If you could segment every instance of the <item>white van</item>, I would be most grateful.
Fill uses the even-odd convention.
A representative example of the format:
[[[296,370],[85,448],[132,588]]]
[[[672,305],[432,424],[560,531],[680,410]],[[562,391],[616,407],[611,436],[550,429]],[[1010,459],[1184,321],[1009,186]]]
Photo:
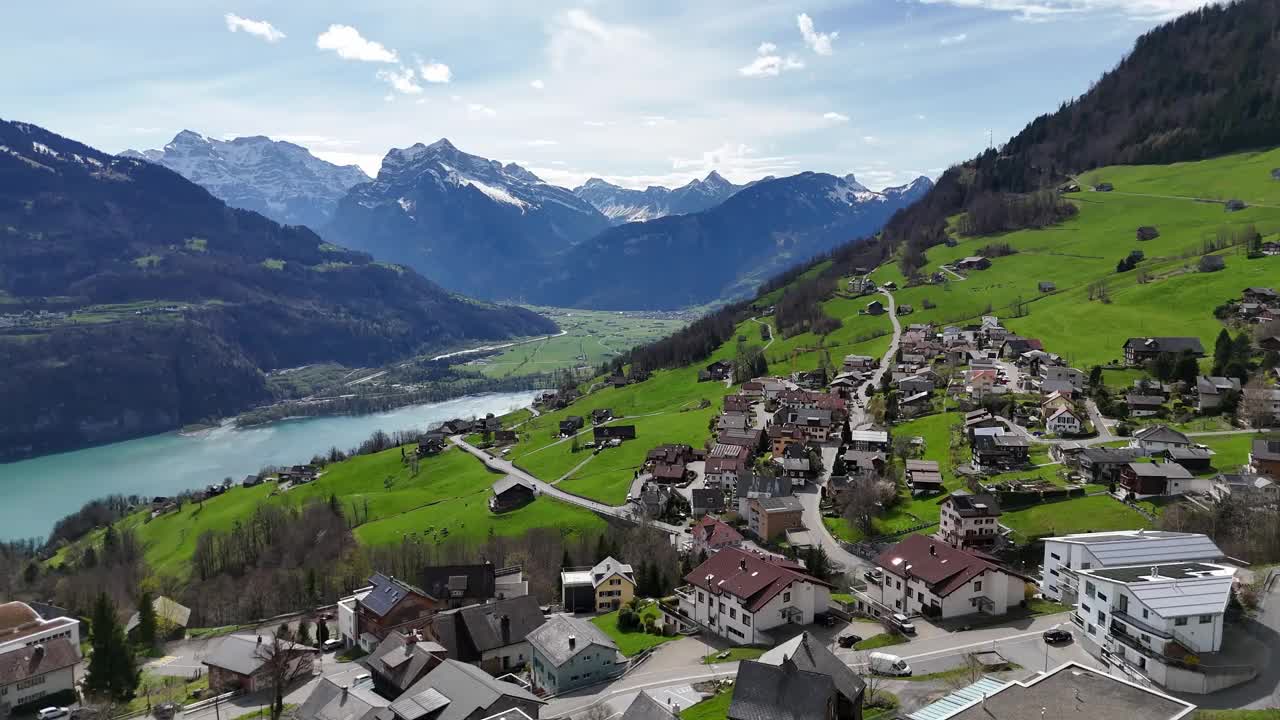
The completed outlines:
[[[900,657],[892,654],[879,652],[873,652],[868,655],[869,670],[878,674],[894,676],[910,676],[912,671],[909,665]]]

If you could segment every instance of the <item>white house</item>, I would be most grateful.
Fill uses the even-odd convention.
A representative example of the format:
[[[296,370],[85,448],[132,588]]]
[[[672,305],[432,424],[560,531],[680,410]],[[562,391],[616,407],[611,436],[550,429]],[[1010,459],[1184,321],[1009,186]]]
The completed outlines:
[[[78,646],[65,637],[59,637],[51,640],[45,640],[29,645],[18,645],[0,653],[0,714],[6,714],[13,707],[34,703],[47,696],[75,689],[75,669],[81,660]]]
[[[1073,435],[1081,433],[1083,429],[1083,424],[1080,418],[1069,408],[1064,407],[1056,409],[1046,420],[1046,430],[1050,433],[1061,435]]]
[[[882,552],[875,562],[885,571],[882,583],[868,587],[864,594],[871,602],[872,609],[881,612],[900,612],[908,615],[921,614],[932,617],[950,618],[978,613],[1001,616],[1024,601],[1027,579],[974,553],[956,548],[932,537],[921,535],[909,535],[904,540]]]
[[[1185,561],[1215,562],[1223,558],[1224,554],[1212,540],[1204,534],[1145,530],[1138,530],[1084,533],[1047,538],[1045,544],[1041,590],[1047,598],[1071,604],[1075,601],[1076,571],[1127,565],[1147,565]]]
[[[357,631],[357,624],[358,604],[373,590],[374,586],[370,585],[357,590],[351,595],[340,598],[337,604],[338,636],[348,648],[356,646],[359,642]]]
[[[988,549],[999,542],[1002,537],[999,519],[1001,513],[998,503],[994,497],[988,494],[974,495],[964,490],[956,489],[941,504],[938,539],[958,548],[974,547]]]
[[[0,654],[19,648],[29,647],[59,639],[66,639],[78,650],[80,641],[79,628],[79,621],[68,617],[44,618],[28,604],[18,601],[0,604]]]
[[[1226,565],[1196,562],[1182,562],[1173,564],[1124,566],[1078,571],[1078,604],[1072,619],[1084,632],[1083,645],[1090,653],[1121,659],[1156,683],[1174,690],[1197,692],[1196,685],[1203,682],[1201,667],[1214,665],[1211,655],[1222,650],[1224,631],[1224,614],[1230,599],[1236,569]]]
[[[1185,448],[1191,446],[1191,441],[1185,434],[1162,425],[1158,425],[1145,428],[1134,433],[1129,446],[1143,450],[1148,454],[1162,450],[1178,448]]]
[[[734,644],[773,644],[774,640],[766,633],[769,629],[790,623],[804,626],[814,622],[814,615],[827,612],[832,586],[807,574],[802,566],[788,560],[751,553],[735,547],[727,547],[714,554],[685,577],[687,585],[677,589],[681,613]]]

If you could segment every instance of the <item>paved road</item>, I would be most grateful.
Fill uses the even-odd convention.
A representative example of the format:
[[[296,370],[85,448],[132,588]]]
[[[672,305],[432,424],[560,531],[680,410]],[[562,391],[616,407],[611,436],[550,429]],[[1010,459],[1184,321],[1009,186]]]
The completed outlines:
[[[868,561],[849,552],[831,534],[823,522],[819,506],[821,495],[820,490],[829,481],[838,447],[823,447],[822,452],[825,473],[814,485],[813,491],[799,493],[799,497],[804,508],[804,523],[810,534],[822,547],[833,562],[841,566],[845,572],[860,574],[862,569],[871,566]],[[864,383],[854,389],[853,398],[848,407],[851,427],[860,427],[867,424],[868,420],[862,402],[865,397],[865,387],[878,387],[883,375],[887,372],[898,349],[901,336],[901,325],[896,314],[896,304],[893,295],[886,291],[881,291],[888,303],[888,312],[893,328],[892,341],[879,366]]]
[[[498,472],[514,476],[531,483],[539,494],[591,510],[596,513],[638,523],[634,508],[628,505],[612,506],[560,490],[553,485],[543,481],[520,469],[508,460],[494,457],[467,442],[462,435],[451,436],[449,441],[478,458],[488,467]],[[657,529],[678,537],[682,535],[682,528],[664,522],[652,521],[647,524]]]

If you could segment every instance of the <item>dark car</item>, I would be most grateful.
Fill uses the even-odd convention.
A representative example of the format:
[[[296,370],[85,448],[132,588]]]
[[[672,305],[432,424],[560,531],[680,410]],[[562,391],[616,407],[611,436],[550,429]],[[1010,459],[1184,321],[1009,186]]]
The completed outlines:
[[[1050,629],[1043,632],[1043,638],[1045,642],[1051,644],[1064,643],[1072,641],[1073,637],[1069,631],[1062,629]]]
[[[861,636],[854,634],[848,634],[839,637],[838,644],[843,648],[847,649],[852,647],[863,639]]]

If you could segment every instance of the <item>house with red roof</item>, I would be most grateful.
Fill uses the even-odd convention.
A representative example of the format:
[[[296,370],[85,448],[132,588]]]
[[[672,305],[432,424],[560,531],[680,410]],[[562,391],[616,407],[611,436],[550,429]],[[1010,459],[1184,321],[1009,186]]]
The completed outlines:
[[[827,612],[833,586],[808,574],[802,566],[792,561],[750,552],[734,547],[726,547],[710,557],[685,577],[686,586],[677,589],[680,612],[736,645],[774,644],[779,640],[768,631],[788,624],[805,625],[813,623],[815,616]]]
[[[1024,602],[1028,578],[999,565],[993,557],[979,551],[959,549],[933,537],[913,534],[881,553],[875,561],[884,571],[882,583],[868,586],[866,594],[882,612],[896,612],[944,619],[974,614],[1002,615]]]
[[[745,539],[740,532],[731,526],[707,514],[691,528],[692,542],[692,551],[695,557],[703,554],[710,555],[727,547],[735,547]]]

